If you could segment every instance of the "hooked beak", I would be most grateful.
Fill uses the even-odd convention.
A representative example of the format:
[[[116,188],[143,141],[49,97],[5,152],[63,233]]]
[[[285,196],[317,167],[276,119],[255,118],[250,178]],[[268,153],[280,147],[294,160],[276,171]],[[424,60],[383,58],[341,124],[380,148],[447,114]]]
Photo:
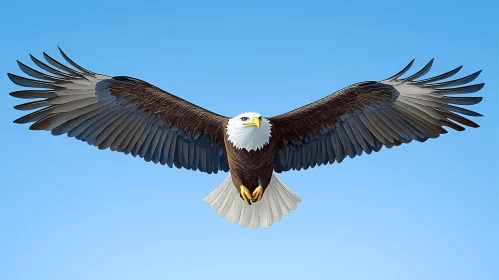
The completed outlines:
[[[259,118],[256,117],[251,120],[253,121],[250,121],[243,123],[244,125],[251,126],[257,126],[259,129],[260,127],[261,122]]]

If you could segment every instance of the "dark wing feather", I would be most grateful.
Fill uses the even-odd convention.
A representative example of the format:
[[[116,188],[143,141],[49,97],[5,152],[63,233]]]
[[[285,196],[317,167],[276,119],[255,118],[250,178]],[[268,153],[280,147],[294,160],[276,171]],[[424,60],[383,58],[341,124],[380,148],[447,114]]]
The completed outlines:
[[[275,164],[275,172],[304,169],[325,164],[331,164],[335,161],[339,163],[347,156],[352,158],[365,152],[369,154],[373,151],[378,151],[384,146],[389,148],[416,140],[422,142],[430,138],[436,138],[448,132],[442,127],[446,126],[458,131],[464,130],[464,126],[478,128],[477,124],[459,114],[470,116],[482,116],[479,113],[453,105],[474,105],[481,101],[482,97],[455,97],[450,95],[474,93],[483,88],[484,84],[464,85],[476,79],[481,71],[458,79],[438,82],[451,77],[461,70],[462,66],[440,75],[422,80],[414,80],[426,74],[433,64],[433,58],[428,64],[414,74],[402,79],[398,79],[411,68],[414,59],[401,71],[389,78],[379,82],[370,81],[354,84],[320,100],[284,114],[269,118],[275,128],[276,136],[281,144],[279,154]]]
[[[108,149],[141,157],[148,161],[165,165],[211,173],[229,170],[223,139],[223,128],[227,118],[204,109],[160,89],[144,81],[130,77],[122,76],[112,77],[92,72],[78,65],[59,49],[63,57],[70,66],[65,65],[44,53],[47,64],[31,56],[36,65],[50,74],[43,73],[18,61],[21,70],[33,78],[27,78],[12,74],[7,74],[13,83],[25,87],[42,88],[38,90],[25,90],[12,92],[10,96],[26,99],[45,98],[16,106],[17,110],[37,110],[16,120],[15,123],[32,123],[29,129],[51,131],[53,135],[65,134],[95,146],[101,149]]]

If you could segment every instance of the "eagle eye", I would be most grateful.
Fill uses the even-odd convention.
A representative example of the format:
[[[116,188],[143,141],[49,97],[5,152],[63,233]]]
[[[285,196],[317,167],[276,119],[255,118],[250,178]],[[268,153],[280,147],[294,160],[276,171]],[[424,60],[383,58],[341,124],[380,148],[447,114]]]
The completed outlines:
[[[250,118],[246,117],[241,117],[240,119],[243,121],[246,121]]]

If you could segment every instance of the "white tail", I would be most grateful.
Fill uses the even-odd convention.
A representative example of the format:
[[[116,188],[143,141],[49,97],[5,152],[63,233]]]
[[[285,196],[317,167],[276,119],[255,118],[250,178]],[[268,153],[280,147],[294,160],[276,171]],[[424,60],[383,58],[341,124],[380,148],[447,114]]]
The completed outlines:
[[[273,223],[281,220],[283,215],[288,215],[290,211],[296,209],[301,198],[284,185],[277,176],[273,173],[270,183],[266,189],[260,201],[249,205],[240,198],[239,193],[233,183],[230,173],[225,180],[211,193],[202,200],[209,204],[211,208],[217,210],[219,217],[225,217],[230,224],[238,223],[242,227],[249,227],[255,230],[259,226],[265,228],[269,228]]]

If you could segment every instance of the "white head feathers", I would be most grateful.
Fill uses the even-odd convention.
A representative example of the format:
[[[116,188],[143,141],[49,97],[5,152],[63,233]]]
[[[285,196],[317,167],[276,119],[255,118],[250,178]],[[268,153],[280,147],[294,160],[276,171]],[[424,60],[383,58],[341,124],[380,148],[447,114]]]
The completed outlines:
[[[238,149],[246,149],[247,151],[258,150],[262,148],[267,144],[268,144],[271,136],[271,125],[269,121],[257,113],[250,112],[241,114],[229,120],[227,127],[227,134],[229,142]]]

